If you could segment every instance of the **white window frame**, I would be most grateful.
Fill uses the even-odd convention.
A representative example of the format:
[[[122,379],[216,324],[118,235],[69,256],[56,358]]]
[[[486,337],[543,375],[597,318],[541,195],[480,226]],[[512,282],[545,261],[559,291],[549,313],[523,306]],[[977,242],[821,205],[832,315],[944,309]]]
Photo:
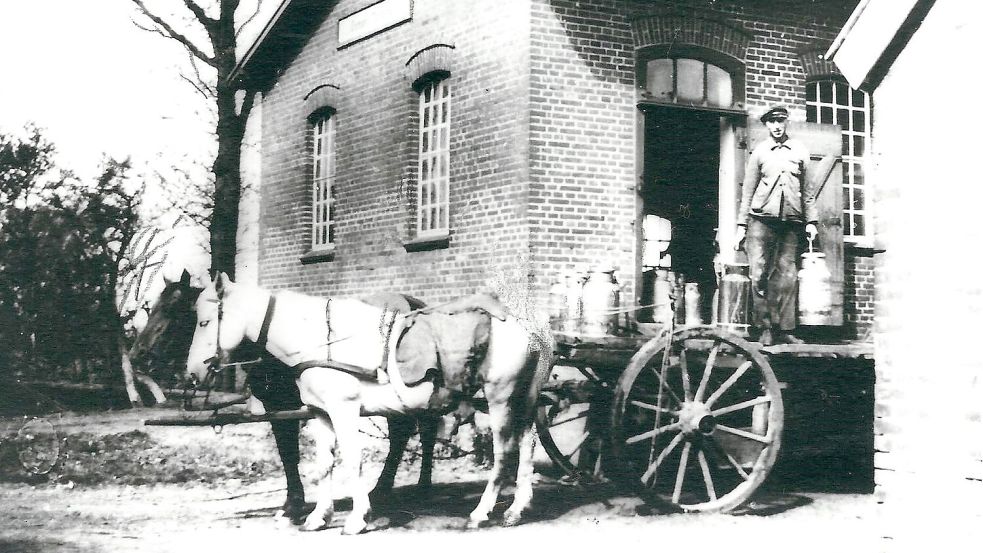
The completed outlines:
[[[449,232],[450,150],[451,104],[451,89],[448,77],[428,81],[422,85],[419,94],[419,106],[417,186],[417,237],[422,238],[446,236]]]
[[[311,121],[313,135],[312,154],[312,200],[311,247],[313,251],[329,249],[333,242],[333,186],[335,175],[335,137],[336,119],[333,113],[327,112],[315,116]]]
[[[869,185],[870,177],[871,98],[869,94],[863,91],[856,91],[843,81],[835,78],[810,80],[807,84],[807,99],[810,87],[814,89],[815,100],[806,100],[808,122],[822,123],[822,112],[824,108],[832,112],[832,123],[840,126],[846,148],[842,155],[843,179],[843,235],[845,241],[861,244],[871,243],[873,236],[873,221],[871,215],[871,189]],[[831,87],[831,98],[829,102],[821,101],[820,86],[825,84]],[[854,113],[860,113],[864,123],[862,131],[856,130],[853,124]],[[862,217],[864,230],[863,234],[856,234],[854,226],[854,217]],[[860,156],[854,155],[855,143],[858,139],[863,141],[863,150]],[[854,93],[860,93],[864,99],[863,106],[854,105]],[[838,85],[844,86],[847,91],[846,98],[838,98]],[[862,204],[858,207],[855,200],[859,191],[863,198]],[[842,121],[841,114],[846,111],[846,121]]]

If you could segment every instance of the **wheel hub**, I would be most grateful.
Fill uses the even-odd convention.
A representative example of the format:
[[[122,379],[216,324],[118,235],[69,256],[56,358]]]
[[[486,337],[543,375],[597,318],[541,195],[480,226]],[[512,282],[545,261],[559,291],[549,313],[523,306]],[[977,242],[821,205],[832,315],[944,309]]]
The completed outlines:
[[[714,431],[716,424],[715,419],[711,413],[709,407],[705,404],[701,402],[689,401],[691,402],[684,402],[680,409],[679,420],[682,426],[682,430],[685,434],[692,435],[698,433],[705,434],[709,434]]]

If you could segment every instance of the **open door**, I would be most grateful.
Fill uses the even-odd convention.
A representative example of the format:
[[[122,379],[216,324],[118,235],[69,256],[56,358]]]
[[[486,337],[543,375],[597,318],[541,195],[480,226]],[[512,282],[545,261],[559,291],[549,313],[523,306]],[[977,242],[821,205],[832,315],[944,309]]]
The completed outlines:
[[[842,142],[841,127],[834,125],[788,121],[788,135],[802,142],[810,154],[810,163],[806,170],[809,193],[816,197],[819,221],[818,247],[824,252],[827,266],[831,274],[832,309],[825,326],[841,326],[843,322],[844,262],[844,250],[842,220],[842,166],[841,162]],[[748,153],[760,142],[768,137],[764,124],[755,119],[748,119]]]

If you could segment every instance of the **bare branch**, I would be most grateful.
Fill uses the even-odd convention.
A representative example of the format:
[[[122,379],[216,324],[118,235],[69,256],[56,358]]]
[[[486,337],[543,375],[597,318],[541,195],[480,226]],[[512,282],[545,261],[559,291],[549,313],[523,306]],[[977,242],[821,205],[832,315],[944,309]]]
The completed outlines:
[[[187,37],[176,30],[160,17],[149,10],[142,0],[131,0],[144,15],[158,26],[168,38],[172,39],[180,43],[197,58],[212,66],[217,66],[217,61],[213,56],[209,56],[205,53]]]
[[[192,0],[183,0],[186,6],[195,16],[202,25],[207,29],[215,24],[217,22],[208,16],[203,8],[197,4]]]
[[[200,86],[199,83],[189,77],[183,73],[180,73],[180,78],[191,85],[206,101],[212,98],[207,91]]]
[[[248,119],[249,115],[255,103],[255,100],[258,93],[253,90],[247,90],[245,93],[239,115],[244,127]]]
[[[255,9],[251,15],[243,22],[235,32],[235,38],[238,40],[243,29],[249,25],[260,13],[265,0],[257,0]]]
[[[189,53],[189,61],[197,83],[198,84],[192,83],[206,98],[206,100],[214,99],[217,95],[217,90],[203,78],[196,62],[196,58]],[[186,77],[187,81],[191,79]]]

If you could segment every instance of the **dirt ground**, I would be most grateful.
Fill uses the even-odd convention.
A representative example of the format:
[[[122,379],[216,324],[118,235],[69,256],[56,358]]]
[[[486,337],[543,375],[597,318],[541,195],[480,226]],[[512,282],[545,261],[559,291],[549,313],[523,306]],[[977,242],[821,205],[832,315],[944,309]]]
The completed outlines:
[[[376,506],[368,533],[358,537],[340,536],[340,527],[351,503],[339,499],[335,522],[327,530],[307,534],[273,519],[285,493],[267,424],[231,425],[218,434],[209,428],[143,426],[142,421],[168,413],[162,410],[144,409],[85,415],[60,415],[48,417],[60,437],[81,433],[97,437],[142,432],[148,437],[139,443],[155,449],[141,458],[157,463],[169,462],[158,452],[191,451],[201,463],[199,474],[218,469],[205,463],[249,463],[235,473],[243,477],[141,484],[105,482],[80,484],[73,479],[85,473],[58,466],[45,480],[0,482],[0,553],[67,551],[101,552],[288,551],[356,544],[371,551],[397,548],[401,551],[432,550],[436,537],[442,550],[490,551],[510,547],[558,546],[580,550],[626,545],[697,551],[716,549],[771,548],[775,544],[795,543],[795,551],[881,551],[889,541],[877,531],[875,501],[872,495],[766,491],[737,514],[678,514],[659,511],[607,484],[580,486],[562,484],[543,464],[532,509],[517,528],[501,528],[499,519],[481,530],[466,531],[462,529],[483,488],[484,469],[468,457],[437,461],[432,492],[424,496],[414,487],[419,462],[403,465],[390,504]],[[373,479],[381,467],[381,452],[369,457],[364,470]],[[314,498],[306,460],[301,466],[310,502]],[[500,516],[512,496],[506,494],[495,513]],[[6,432],[23,421],[3,418]],[[383,440],[369,439],[372,446],[382,452]],[[104,453],[88,452],[94,460]]]

